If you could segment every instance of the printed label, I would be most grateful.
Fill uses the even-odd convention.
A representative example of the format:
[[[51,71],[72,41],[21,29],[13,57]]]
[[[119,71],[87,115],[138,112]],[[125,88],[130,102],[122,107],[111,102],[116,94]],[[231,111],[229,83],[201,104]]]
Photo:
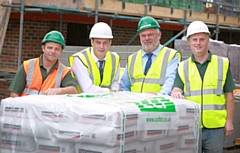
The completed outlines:
[[[56,118],[54,117],[62,118],[63,117],[63,113],[58,113],[47,111],[42,111],[42,116],[48,117],[51,118]]]
[[[19,130],[21,130],[21,126],[19,125],[8,124],[4,123],[3,128],[6,129]]]
[[[24,112],[24,108],[16,107],[5,107],[4,111],[5,110],[7,112]]]
[[[105,120],[106,120],[106,116],[104,115],[96,114],[92,114],[90,115],[82,115],[82,118],[91,119]]]
[[[154,97],[156,98],[146,99],[140,102],[138,102],[134,103],[138,106],[142,113],[143,112],[176,112],[176,109],[174,103],[167,99],[163,99],[162,97]]]
[[[140,102],[135,102],[135,103],[138,107],[140,109],[141,113],[138,114],[138,125],[137,130],[159,130],[159,128],[160,126],[162,130],[171,128],[171,126],[173,126],[177,125],[179,116],[177,112],[176,113],[176,108],[175,104],[168,99],[166,99],[162,97],[153,97],[155,98],[146,99]]]
[[[39,150],[53,151],[59,152],[60,151],[60,147],[56,146],[51,146],[43,145],[39,145]]]

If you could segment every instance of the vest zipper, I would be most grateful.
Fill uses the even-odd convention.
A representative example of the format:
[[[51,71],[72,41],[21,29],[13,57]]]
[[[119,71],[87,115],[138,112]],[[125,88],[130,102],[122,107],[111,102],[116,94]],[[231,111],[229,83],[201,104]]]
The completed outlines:
[[[205,127],[203,123],[203,104],[204,106],[203,101],[203,81],[204,77],[202,80],[201,96],[201,120],[203,127]]]
[[[42,84],[38,92],[38,96],[40,92],[41,94],[41,89],[43,84],[45,80],[48,76],[48,73],[45,79],[43,77],[42,80],[43,78]]]
[[[143,90],[143,86],[145,82],[145,78],[144,78],[141,89],[141,94]]]

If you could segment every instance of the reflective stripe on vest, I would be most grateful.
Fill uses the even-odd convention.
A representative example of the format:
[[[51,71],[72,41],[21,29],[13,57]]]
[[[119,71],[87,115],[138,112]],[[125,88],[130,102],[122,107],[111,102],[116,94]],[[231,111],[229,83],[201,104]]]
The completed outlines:
[[[225,110],[226,108],[226,104],[222,104],[224,105],[203,105],[202,108],[204,110]]]
[[[23,94],[32,95],[44,95],[44,92],[39,91],[37,90],[33,90],[26,88],[25,88],[23,92],[25,93]]]
[[[171,50],[172,49],[167,48],[165,55],[163,59],[162,72],[158,72],[162,74],[160,74],[160,78],[159,79],[149,78],[144,78],[134,79],[133,74],[134,65],[136,60],[137,53],[134,53],[132,57],[131,63],[129,69],[130,67],[130,74],[131,80],[131,84],[133,84],[137,82],[143,82],[144,80],[144,83],[155,84],[160,84],[162,86],[164,84],[166,73],[167,68],[168,60]]]
[[[94,80],[94,76],[92,72],[93,72],[93,69],[90,61],[87,54],[87,51],[86,50],[81,53],[85,56],[88,66],[89,70],[90,74],[89,72],[89,78],[90,76],[91,80]]]

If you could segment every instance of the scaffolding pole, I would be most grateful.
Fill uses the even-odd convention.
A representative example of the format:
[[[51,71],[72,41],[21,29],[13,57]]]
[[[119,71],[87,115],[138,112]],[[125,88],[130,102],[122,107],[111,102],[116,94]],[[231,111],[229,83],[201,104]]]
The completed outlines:
[[[20,67],[21,63],[22,49],[22,43],[23,29],[24,15],[24,0],[21,0],[21,4],[20,15],[21,13],[20,18],[20,22],[19,37],[19,42],[18,57],[18,69]]]

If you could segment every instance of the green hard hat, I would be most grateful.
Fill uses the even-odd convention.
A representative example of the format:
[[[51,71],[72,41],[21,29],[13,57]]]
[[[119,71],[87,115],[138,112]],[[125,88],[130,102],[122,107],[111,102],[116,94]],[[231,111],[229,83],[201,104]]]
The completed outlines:
[[[58,31],[52,31],[48,33],[44,36],[44,37],[42,41],[42,45],[43,44],[46,42],[54,42],[60,44],[62,47],[63,49],[65,46],[65,41],[63,35]]]
[[[142,18],[141,19],[138,24],[138,30],[136,31],[141,32],[143,30],[153,28],[160,28],[160,26],[158,22],[153,18],[149,16],[146,16]]]

